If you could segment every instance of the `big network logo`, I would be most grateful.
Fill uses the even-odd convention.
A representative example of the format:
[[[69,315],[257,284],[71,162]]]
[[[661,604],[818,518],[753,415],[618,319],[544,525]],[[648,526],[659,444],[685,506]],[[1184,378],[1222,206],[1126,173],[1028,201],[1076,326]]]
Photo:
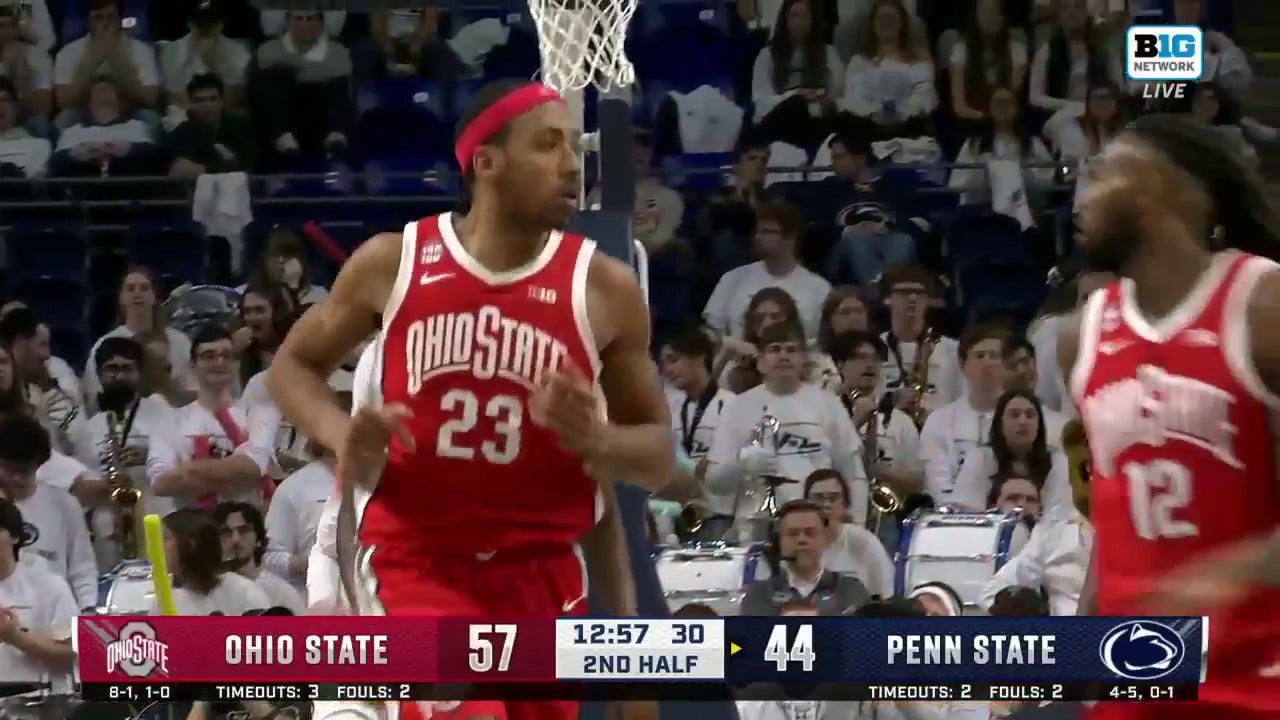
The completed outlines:
[[[1129,27],[1126,40],[1126,75],[1130,80],[1141,81],[1193,82],[1200,80],[1204,72],[1204,40],[1203,31],[1200,27],[1183,25],[1144,25]]]

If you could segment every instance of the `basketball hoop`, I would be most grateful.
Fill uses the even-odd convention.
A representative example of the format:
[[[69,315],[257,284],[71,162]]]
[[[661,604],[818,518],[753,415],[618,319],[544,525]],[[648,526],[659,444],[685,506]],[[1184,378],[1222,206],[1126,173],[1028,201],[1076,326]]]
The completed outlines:
[[[529,0],[529,6],[536,28],[539,42],[543,83],[562,93],[578,93],[591,84],[603,91],[631,86],[635,79],[634,68],[626,56],[624,46],[628,27],[637,7],[638,0]]]

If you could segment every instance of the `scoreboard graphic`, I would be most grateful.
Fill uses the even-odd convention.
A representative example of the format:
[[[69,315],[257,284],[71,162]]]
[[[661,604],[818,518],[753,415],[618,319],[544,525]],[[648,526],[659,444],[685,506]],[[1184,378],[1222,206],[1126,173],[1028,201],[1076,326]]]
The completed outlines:
[[[959,700],[1194,700],[1205,673],[1208,621],[1202,618],[943,618],[879,620],[854,618],[596,619],[525,620],[344,617],[81,617],[75,638],[85,697],[106,700],[277,699],[382,701],[468,697],[498,699],[716,699],[749,688],[782,697],[793,687],[811,688],[820,699],[942,701]]]

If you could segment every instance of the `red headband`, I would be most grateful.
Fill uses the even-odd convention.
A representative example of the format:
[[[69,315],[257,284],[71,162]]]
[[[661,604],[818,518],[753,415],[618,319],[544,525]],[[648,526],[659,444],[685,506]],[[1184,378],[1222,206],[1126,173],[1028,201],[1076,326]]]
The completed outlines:
[[[455,156],[464,173],[470,168],[476,151],[483,143],[497,133],[512,119],[548,102],[563,102],[561,95],[554,90],[540,83],[529,83],[503,96],[484,110],[463,129],[455,144]]]

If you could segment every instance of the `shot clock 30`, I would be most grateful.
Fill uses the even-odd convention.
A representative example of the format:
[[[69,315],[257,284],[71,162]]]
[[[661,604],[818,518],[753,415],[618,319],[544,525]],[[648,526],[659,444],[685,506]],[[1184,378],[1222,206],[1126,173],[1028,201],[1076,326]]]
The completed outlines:
[[[556,628],[556,677],[561,680],[719,680],[724,678],[725,633],[723,620],[575,619],[559,619]]]

